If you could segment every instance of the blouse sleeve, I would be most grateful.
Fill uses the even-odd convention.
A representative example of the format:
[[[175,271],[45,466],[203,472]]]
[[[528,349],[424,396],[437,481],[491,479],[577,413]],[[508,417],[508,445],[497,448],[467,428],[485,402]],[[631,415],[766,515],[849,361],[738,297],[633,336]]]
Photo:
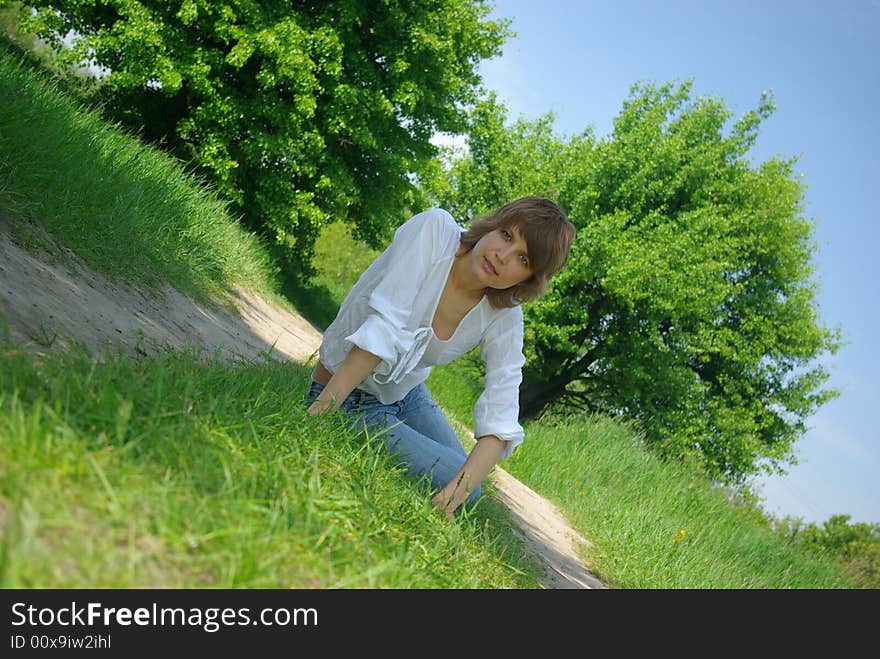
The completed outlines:
[[[397,229],[391,244],[374,263],[376,283],[367,300],[369,312],[364,321],[354,333],[344,339],[346,345],[355,345],[379,357],[381,361],[373,371],[373,378],[381,384],[400,381],[418,362],[430,336],[425,331],[408,327],[416,298],[422,289],[433,263],[437,257],[436,251],[442,248],[450,231],[459,232],[453,218],[440,209],[432,209],[415,215]]]
[[[475,438],[493,434],[507,443],[500,460],[507,459],[524,439],[524,433],[519,421],[519,387],[522,380],[522,368],[525,363],[523,352],[523,315],[520,307],[514,307],[509,314],[502,315],[488,328],[481,343],[481,354],[486,366],[483,392],[474,406]]]

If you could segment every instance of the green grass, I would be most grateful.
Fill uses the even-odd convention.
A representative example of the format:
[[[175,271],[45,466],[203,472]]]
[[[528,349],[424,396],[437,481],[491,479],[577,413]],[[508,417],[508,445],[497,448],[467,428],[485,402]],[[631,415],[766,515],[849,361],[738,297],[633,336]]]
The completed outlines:
[[[575,528],[595,543],[586,558],[599,574],[622,588],[836,588],[849,586],[837,562],[816,555],[781,538],[768,527],[767,520],[747,506],[737,504],[724,489],[716,487],[696,471],[678,463],[662,461],[647,452],[632,429],[607,418],[580,417],[562,421],[525,424],[528,441],[506,465],[510,472],[555,502],[565,513]]]
[[[382,450],[346,428],[338,416],[310,418],[300,404],[309,374],[304,366],[266,360],[231,364],[190,353],[143,358],[108,353],[93,361],[82,350],[34,357],[0,342],[0,587],[392,587],[519,588],[536,586],[535,566],[526,560],[489,482],[478,505],[450,522],[431,509],[428,487],[405,478]],[[108,275],[153,284],[166,281],[199,297],[222,295],[232,285],[244,285],[268,295],[279,289],[266,249],[228,214],[225,204],[172,160],[82,110],[14,57],[0,54],[0,218],[9,222],[19,240],[39,241],[38,226]],[[592,545],[586,558],[603,581],[625,588],[847,588],[838,563],[812,554],[770,532],[766,519],[683,466],[658,460],[646,452],[632,428],[609,419],[585,417],[525,424],[527,440],[503,467],[555,503]],[[376,253],[354,244],[341,226],[327,228],[318,245],[318,276],[297,302],[320,328],[329,323],[349,287]],[[482,385],[479,365],[471,358],[434,370],[427,384],[449,414],[468,425]]]
[[[435,398],[441,401],[445,410],[461,422],[470,426],[473,422],[473,408],[483,389],[483,382],[484,368],[481,361],[479,346],[452,363],[434,368],[426,383]]]
[[[226,203],[195,177],[183,172],[180,162],[103,121],[96,112],[82,109],[43,76],[39,76],[25,59],[13,55],[10,46],[0,40],[0,173],[0,219],[9,220],[18,240],[33,247],[46,247],[38,232],[27,230],[31,224],[46,230],[96,268],[115,277],[155,287],[164,280],[205,302],[222,295],[235,283],[277,298],[278,274],[264,245],[230,216]]]
[[[269,360],[258,363],[227,364],[169,352],[151,360],[107,353],[98,363],[78,351],[35,359],[4,344],[0,358],[0,582],[1,587],[83,587],[508,588],[537,587],[497,505],[478,505],[453,524],[431,509],[427,483],[413,482],[363,435],[347,429],[339,417],[308,417],[302,404],[308,373],[303,366]]]
[[[583,556],[597,576],[619,588],[853,588],[840,566],[832,557],[818,555],[772,531],[765,514],[716,486],[697,470],[679,463],[661,460],[646,450],[635,428],[605,417],[583,415],[524,423],[526,440],[502,467],[554,503],[577,531],[594,543]],[[436,398],[459,422],[468,423],[481,386],[473,364],[465,361],[434,368],[427,384]]]

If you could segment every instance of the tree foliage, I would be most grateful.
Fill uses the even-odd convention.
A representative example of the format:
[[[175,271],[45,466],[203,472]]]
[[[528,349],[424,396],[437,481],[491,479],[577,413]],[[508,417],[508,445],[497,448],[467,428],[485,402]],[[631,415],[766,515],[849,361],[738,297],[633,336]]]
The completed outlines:
[[[761,122],[775,109],[769,95],[725,130],[733,115],[719,99],[692,97],[690,83],[634,86],[609,136],[598,141],[590,130],[565,139],[552,133],[553,115],[506,125],[506,111],[490,96],[473,110],[469,153],[456,159],[448,169],[436,168],[423,182],[439,202],[465,217],[478,215],[521,195],[538,194],[555,199],[579,228],[569,265],[556,277],[547,296],[525,307],[527,359],[520,399],[523,417],[566,406],[638,419],[648,444],[666,455],[695,458],[716,480],[737,484],[758,471],[781,471],[784,462],[794,462],[793,444],[805,431],[804,420],[837,392],[820,388],[829,375],[813,362],[823,353],[839,348],[839,330],[830,331],[819,324],[813,281],[811,225],[802,215],[803,186],[793,171],[794,161],[774,158],[754,167],[747,158]]]
[[[461,132],[466,122],[463,107],[473,101],[480,83],[478,62],[498,53],[507,34],[507,23],[485,20],[489,10],[483,0],[401,0],[286,3],[254,0],[35,0],[22,10],[22,27],[55,45],[61,65],[91,64],[105,69],[99,97],[106,114],[195,164],[234,205],[248,225],[271,238],[294,271],[312,275],[311,257],[317,232],[328,222],[342,218],[353,225],[355,235],[376,247],[419,201],[410,175],[437,153],[429,140],[435,131]],[[64,47],[63,37],[72,29],[78,37]]]

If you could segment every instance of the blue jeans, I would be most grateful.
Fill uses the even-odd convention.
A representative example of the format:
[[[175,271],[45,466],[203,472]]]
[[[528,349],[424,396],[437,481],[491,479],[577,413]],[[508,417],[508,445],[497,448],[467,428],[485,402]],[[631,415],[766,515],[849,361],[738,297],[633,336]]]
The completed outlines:
[[[439,407],[432,398],[425,384],[421,383],[411,390],[402,400],[386,405],[371,394],[357,388],[341,403],[341,410],[361,428],[365,427],[380,440],[399,463],[405,466],[408,474],[416,479],[428,474],[434,489],[439,490],[446,486],[461,469],[468,454]],[[325,387],[313,379],[306,397],[306,405],[310,406]],[[467,503],[472,503],[480,496],[481,487],[477,486],[468,497]]]

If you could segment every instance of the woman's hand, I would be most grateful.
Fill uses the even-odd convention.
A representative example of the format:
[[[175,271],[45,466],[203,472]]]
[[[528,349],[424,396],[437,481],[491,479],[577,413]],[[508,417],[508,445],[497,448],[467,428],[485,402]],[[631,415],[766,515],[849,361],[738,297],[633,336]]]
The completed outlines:
[[[381,359],[357,346],[353,346],[339,367],[329,380],[308,410],[309,415],[312,416],[336,410],[355,388],[379,363]]]
[[[326,400],[320,400],[316,399],[310,406],[308,409],[308,414],[311,416],[319,415],[324,413],[328,410],[332,408],[332,401]]]
[[[439,510],[444,510],[448,519],[453,519],[455,510],[466,500],[473,488],[470,486],[468,474],[461,474],[461,473],[437,494],[433,497],[432,502],[434,509]]]
[[[313,416],[336,410],[346,398],[355,388],[381,361],[379,357],[356,346],[352,346],[343,362],[329,380],[308,410],[308,415]]]
[[[493,435],[487,435],[479,438],[460,471],[455,476],[432,500],[432,504],[435,509],[444,510],[448,519],[452,519],[455,511],[479,485],[498,461],[503,453],[505,446],[505,441]]]

